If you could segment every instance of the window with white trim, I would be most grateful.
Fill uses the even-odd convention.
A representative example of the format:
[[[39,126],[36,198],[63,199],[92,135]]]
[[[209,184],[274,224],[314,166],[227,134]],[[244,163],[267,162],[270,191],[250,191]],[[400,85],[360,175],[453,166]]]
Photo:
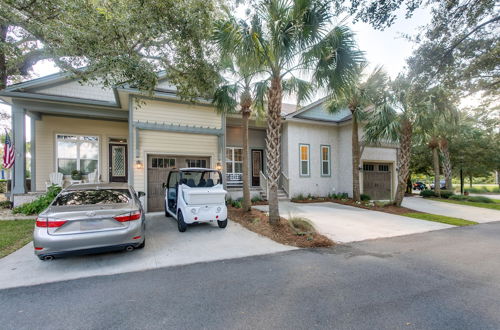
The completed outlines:
[[[242,157],[243,153],[242,148],[236,147],[227,147],[226,150],[226,173],[242,173],[243,161]]]
[[[57,171],[66,175],[71,175],[72,171],[77,170],[85,174],[91,173],[98,168],[99,162],[99,137],[94,136],[68,135],[58,134],[56,137],[56,159]]]
[[[331,161],[330,156],[331,158],[330,150],[330,146],[328,145],[321,145],[321,172],[321,176],[330,176],[331,174]]]
[[[299,168],[300,166],[299,171],[300,176],[309,176],[310,174],[310,158],[309,145],[307,144],[299,144],[299,161],[300,159]]]

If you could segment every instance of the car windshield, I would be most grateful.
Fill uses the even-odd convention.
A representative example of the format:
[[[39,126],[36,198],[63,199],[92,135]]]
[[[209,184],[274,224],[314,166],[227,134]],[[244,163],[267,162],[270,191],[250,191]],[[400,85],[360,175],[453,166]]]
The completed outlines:
[[[218,184],[222,183],[220,172],[213,170],[215,171],[183,171],[182,176],[181,183],[194,188],[196,187],[201,188],[212,187]]]
[[[94,190],[82,190],[70,191],[62,192],[56,199],[53,204],[55,206],[78,205],[112,204],[130,203],[131,197],[132,199],[129,189],[98,189]]]

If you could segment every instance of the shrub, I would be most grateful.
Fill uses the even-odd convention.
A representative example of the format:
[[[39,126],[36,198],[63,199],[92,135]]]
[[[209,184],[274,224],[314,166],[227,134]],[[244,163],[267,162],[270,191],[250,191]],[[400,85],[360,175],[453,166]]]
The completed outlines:
[[[49,187],[47,193],[41,196],[30,203],[26,203],[14,208],[12,212],[15,214],[31,215],[40,213],[48,207],[59,193],[62,188],[54,185]]]
[[[432,197],[436,197],[436,196],[435,192],[431,190],[425,189],[420,192],[420,196],[424,197],[425,198]]]
[[[362,194],[360,195],[361,201],[370,201],[371,199],[371,197],[367,194]]]
[[[458,195],[453,195],[448,198],[451,200],[465,201],[468,200],[468,196]]]
[[[258,196],[254,196],[251,200],[252,203],[261,202],[262,200],[261,196],[257,195]]]
[[[292,201],[300,201],[305,199],[304,195],[301,193],[292,198]]]
[[[471,202],[486,203],[493,203],[495,202],[491,199],[487,197],[483,196],[468,196],[467,200]]]
[[[242,204],[240,200],[232,200],[231,203],[232,206],[236,208],[241,208],[242,206]]]
[[[305,235],[312,234],[315,232],[314,226],[310,223],[310,221],[304,218],[296,217],[290,217],[288,221],[290,225],[295,232],[296,235],[300,235],[301,236]]]
[[[0,204],[0,209],[10,209],[12,207],[12,203],[8,200],[4,200],[6,201],[1,201]]]
[[[440,197],[446,199],[447,199],[454,195],[454,191],[452,190],[441,190],[440,193]]]

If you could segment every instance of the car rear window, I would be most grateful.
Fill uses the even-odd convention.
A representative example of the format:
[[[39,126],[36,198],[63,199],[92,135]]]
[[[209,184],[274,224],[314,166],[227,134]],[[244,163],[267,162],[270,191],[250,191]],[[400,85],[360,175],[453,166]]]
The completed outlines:
[[[100,189],[96,190],[82,190],[62,192],[56,199],[53,204],[57,206],[72,205],[85,205],[106,204],[129,203],[132,198],[129,189]]]

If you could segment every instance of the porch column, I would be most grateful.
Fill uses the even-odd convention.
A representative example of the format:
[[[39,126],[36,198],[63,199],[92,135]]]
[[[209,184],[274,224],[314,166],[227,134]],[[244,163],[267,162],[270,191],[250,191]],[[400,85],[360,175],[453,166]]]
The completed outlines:
[[[12,194],[22,194],[26,193],[26,187],[25,183],[26,175],[26,157],[25,153],[26,151],[25,118],[26,110],[15,103],[12,106],[12,129],[13,141],[15,149],[15,162],[13,167],[12,186]]]
[[[31,158],[30,170],[31,174],[31,192],[35,192],[36,190],[36,120],[35,116],[30,116],[31,132],[30,150]]]

